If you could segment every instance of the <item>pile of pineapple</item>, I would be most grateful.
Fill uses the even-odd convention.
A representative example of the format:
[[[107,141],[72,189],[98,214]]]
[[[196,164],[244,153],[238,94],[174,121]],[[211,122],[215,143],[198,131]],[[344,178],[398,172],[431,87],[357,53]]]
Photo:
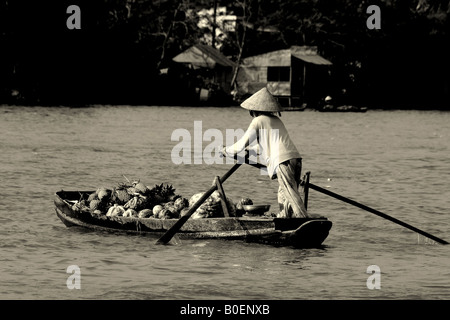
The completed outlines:
[[[143,218],[172,219],[178,219],[187,213],[190,209],[204,193],[198,193],[192,196],[189,200],[175,193],[175,188],[169,184],[160,184],[150,188],[139,180],[131,182],[128,178],[126,183],[120,183],[117,187],[111,188],[101,187],[89,195],[87,199],[77,202],[73,207],[74,210],[87,210],[96,215],[105,215],[109,217],[113,217],[117,216]],[[221,194],[216,190],[196,211],[191,217],[194,219],[225,216],[221,205]],[[233,216],[243,215],[240,211],[240,204],[246,199],[243,199],[236,204],[228,197],[226,201],[229,214]]]
[[[112,217],[116,216],[146,218],[152,217],[162,219],[179,218],[183,210],[186,211],[189,204],[188,200],[175,193],[175,188],[169,184],[162,184],[151,187],[146,186],[143,182],[138,180],[133,182],[121,183],[116,188],[108,188],[102,187],[91,193],[85,202],[85,206],[94,214]],[[78,202],[78,208],[81,206]]]

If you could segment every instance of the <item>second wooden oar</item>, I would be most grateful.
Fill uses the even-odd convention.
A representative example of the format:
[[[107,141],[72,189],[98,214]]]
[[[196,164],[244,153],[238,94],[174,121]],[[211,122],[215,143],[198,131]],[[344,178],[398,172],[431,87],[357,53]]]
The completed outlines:
[[[441,244],[449,244],[448,242],[415,227],[395,218],[388,215],[384,213],[372,208],[350,199],[325,189],[313,184],[308,181],[308,187],[315,190],[337,199],[355,206],[384,218],[402,226],[420,234],[433,240]],[[252,166],[258,168],[265,167],[260,164],[246,163]],[[305,186],[305,181],[302,181],[301,184]]]
[[[181,228],[190,217],[217,188],[217,185],[213,185],[209,190],[205,192],[199,200],[191,207],[190,207],[188,212],[183,216],[168,230],[157,240],[156,244],[167,244],[172,238]],[[228,178],[230,176],[240,167],[242,163],[235,163],[233,167],[220,178],[221,183],[225,182]]]
[[[377,215],[393,222],[411,230],[416,232],[437,242],[443,244],[448,244],[448,242],[419,229],[406,223],[388,215],[377,210],[350,199],[315,185],[311,183],[308,183],[309,188],[313,189],[342,201],[350,204],[367,211]]]

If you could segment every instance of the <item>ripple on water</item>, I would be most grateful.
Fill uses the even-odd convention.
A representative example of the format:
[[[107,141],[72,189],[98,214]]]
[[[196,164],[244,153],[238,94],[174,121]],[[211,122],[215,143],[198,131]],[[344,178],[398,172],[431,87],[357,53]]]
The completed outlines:
[[[214,177],[227,171],[230,166],[198,164],[175,165],[171,158],[172,148],[178,143],[170,138],[176,128],[185,128],[193,134],[193,122],[203,120],[203,133],[208,129],[246,129],[251,118],[239,108],[131,107],[49,108],[43,107],[27,108],[17,107],[0,107],[0,154],[2,190],[0,205],[2,280],[0,284],[0,298],[9,299],[320,299],[450,299],[448,284],[449,247],[420,243],[415,233],[375,215],[311,190],[308,208],[313,212],[323,214],[333,221],[333,228],[322,249],[298,250],[235,241],[183,240],[176,246],[155,246],[156,238],[94,232],[64,226],[54,213],[53,194],[60,190],[93,190],[100,186],[114,186],[123,181],[123,176],[140,179],[148,185],[165,182],[173,184],[179,194],[187,197],[209,189]],[[448,113],[402,111],[382,112],[372,111],[362,114],[328,114],[305,111],[282,117],[303,157],[303,172],[311,171],[311,182],[374,208],[449,241],[450,223],[446,217],[450,202],[450,180],[445,178],[450,170],[448,137],[450,133]],[[257,203],[270,203],[276,209],[277,181],[268,179],[250,167],[241,167],[224,185],[227,195],[236,201],[245,195]],[[66,285],[68,265],[79,265],[82,290],[68,290]],[[369,290],[366,285],[369,265],[378,265],[381,270],[381,290]],[[203,148],[210,142],[203,141]]]

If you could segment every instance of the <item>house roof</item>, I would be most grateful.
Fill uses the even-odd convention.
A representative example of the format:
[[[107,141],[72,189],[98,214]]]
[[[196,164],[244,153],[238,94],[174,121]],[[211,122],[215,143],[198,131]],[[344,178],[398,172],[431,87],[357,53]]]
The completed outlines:
[[[174,61],[180,63],[187,63],[191,64],[195,67],[213,68],[217,65],[228,67],[234,67],[235,63],[229,59],[218,50],[208,45],[198,44],[191,47],[173,58]]]
[[[317,47],[297,46],[293,46],[288,49],[284,49],[270,52],[259,55],[246,58],[243,60],[243,64],[247,67],[257,67],[280,66],[291,66],[291,58],[292,56],[308,63],[319,65],[332,65],[332,63],[326,59],[320,56],[317,52]]]
[[[324,58],[320,56],[317,52],[317,47],[307,47],[294,46],[290,47],[291,55],[308,63],[310,63],[318,65],[332,65],[332,62],[331,62]]]

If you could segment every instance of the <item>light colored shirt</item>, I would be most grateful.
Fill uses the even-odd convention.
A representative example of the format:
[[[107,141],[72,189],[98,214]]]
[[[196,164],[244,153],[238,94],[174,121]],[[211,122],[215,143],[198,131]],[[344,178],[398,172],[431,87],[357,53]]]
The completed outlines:
[[[248,146],[251,150],[258,146],[259,159],[261,163],[267,166],[267,171],[270,177],[273,177],[279,164],[291,159],[301,158],[300,154],[291,139],[282,121],[276,116],[261,115],[255,118],[254,117],[247,130],[239,141],[225,149],[226,153],[233,156],[244,150]]]

